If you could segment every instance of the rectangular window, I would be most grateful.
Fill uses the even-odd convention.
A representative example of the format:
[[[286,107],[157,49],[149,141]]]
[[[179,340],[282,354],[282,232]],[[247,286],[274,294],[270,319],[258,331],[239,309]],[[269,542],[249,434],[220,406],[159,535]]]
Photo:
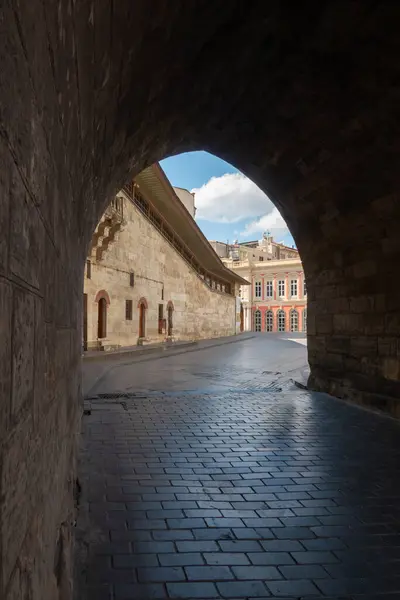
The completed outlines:
[[[285,280],[279,280],[278,283],[278,293],[279,297],[284,297],[285,295]]]
[[[266,297],[268,298],[272,298],[273,296],[273,282],[271,281],[267,281],[266,284]]]
[[[262,287],[261,281],[256,281],[255,284],[255,298],[261,298],[262,294]]]
[[[291,282],[291,297],[297,297],[298,293],[298,283],[297,279],[292,279]]]
[[[89,260],[87,260],[86,265],[86,275],[88,279],[91,279],[91,261]]]
[[[306,281],[304,278],[303,285],[303,295],[306,296],[307,296],[307,292]]]
[[[126,304],[125,319],[128,320],[132,320],[132,312],[133,304],[132,300],[126,300]]]
[[[260,256],[259,259],[259,261],[264,261],[264,257],[262,256]]]
[[[164,287],[162,287],[161,294],[161,299],[164,300]]]
[[[129,278],[130,284],[131,285],[129,286],[134,287],[134,274],[132,271],[129,275],[130,279]]]

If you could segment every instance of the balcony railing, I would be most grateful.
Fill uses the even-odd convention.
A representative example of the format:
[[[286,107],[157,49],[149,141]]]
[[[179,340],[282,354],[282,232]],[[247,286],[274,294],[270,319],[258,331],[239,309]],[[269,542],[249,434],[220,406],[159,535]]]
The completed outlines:
[[[230,284],[218,280],[199,265],[195,257],[188,248],[176,235],[159,213],[155,211],[134,185],[130,184],[123,187],[125,193],[129,197],[136,207],[169,243],[173,246],[175,250],[189,265],[211,290],[232,295],[233,288]]]

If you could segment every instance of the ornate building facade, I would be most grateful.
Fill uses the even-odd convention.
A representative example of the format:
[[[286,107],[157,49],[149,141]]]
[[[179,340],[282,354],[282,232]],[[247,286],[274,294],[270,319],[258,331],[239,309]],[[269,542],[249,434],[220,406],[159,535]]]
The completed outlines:
[[[228,269],[220,260],[194,221],[194,206],[188,208],[178,196],[159,165],[155,164],[144,171],[120,191],[105,211],[93,234],[90,253],[87,259],[84,288],[84,349],[110,350],[125,346],[175,340],[210,338],[235,334],[239,329],[237,317],[237,298],[240,284],[246,283],[238,274]]]
[[[304,273],[299,254],[296,249],[285,246],[274,241],[272,235],[264,234],[262,240],[254,242],[238,243],[231,245],[218,242],[210,242],[227,267],[248,281],[252,285],[240,286],[241,312],[242,330],[261,332],[307,332],[307,291]]]

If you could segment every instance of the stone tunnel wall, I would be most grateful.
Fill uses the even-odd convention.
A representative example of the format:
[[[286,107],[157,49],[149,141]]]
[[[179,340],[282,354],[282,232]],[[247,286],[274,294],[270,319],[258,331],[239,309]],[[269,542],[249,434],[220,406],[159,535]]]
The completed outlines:
[[[0,230],[0,396],[0,597],[9,600],[64,600],[70,597],[70,540],[72,527],[76,437],[79,430],[82,273],[92,232],[107,202],[128,179],[153,162],[182,151],[205,149],[219,155],[253,178],[276,202],[294,235],[302,256],[309,292],[309,352],[312,386],[356,400],[396,410],[400,395],[399,372],[400,297],[398,287],[400,201],[397,195],[400,181],[399,4],[362,0],[349,3],[311,3],[300,7],[285,3],[252,3],[236,0],[221,4],[206,0],[156,1],[149,12],[147,0],[90,2],[4,0],[0,17]]]

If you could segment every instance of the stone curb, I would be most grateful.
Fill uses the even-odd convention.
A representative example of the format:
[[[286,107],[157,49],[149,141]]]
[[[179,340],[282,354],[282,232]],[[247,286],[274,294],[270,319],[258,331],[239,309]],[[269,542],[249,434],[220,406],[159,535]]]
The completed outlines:
[[[110,360],[114,358],[119,359],[126,357],[140,356],[160,352],[164,352],[175,349],[188,347],[199,344],[196,340],[189,342],[185,342],[174,344],[161,344],[155,347],[144,347],[139,349],[125,350],[121,350],[106,352],[99,351],[99,352],[88,355],[83,354],[81,359],[85,362],[103,360],[105,359]]]

